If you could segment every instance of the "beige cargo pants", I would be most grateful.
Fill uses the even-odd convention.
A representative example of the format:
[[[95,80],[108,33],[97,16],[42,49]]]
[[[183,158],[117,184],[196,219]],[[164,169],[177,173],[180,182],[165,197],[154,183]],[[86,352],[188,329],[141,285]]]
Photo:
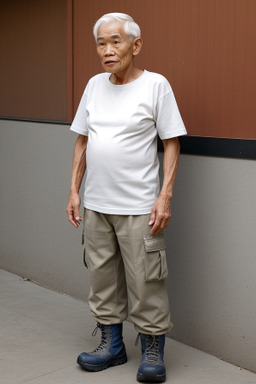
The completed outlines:
[[[167,269],[164,238],[162,234],[155,236],[150,236],[150,228],[148,224],[150,215],[143,215],[135,216],[102,214],[85,208],[84,217],[84,226],[83,235],[85,251],[85,259],[89,270],[90,282],[89,304],[92,315],[96,321],[106,325],[121,323],[129,316],[130,320],[134,323],[137,332],[154,335],[166,334],[171,328],[169,305],[165,282],[168,273]]]

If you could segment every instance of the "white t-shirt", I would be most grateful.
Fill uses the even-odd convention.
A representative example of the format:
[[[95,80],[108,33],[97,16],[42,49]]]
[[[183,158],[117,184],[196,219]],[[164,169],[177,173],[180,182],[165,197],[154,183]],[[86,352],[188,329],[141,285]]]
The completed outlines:
[[[122,85],[114,85],[109,81],[110,73],[98,74],[89,80],[81,100],[75,117],[70,129],[80,134],[88,136],[86,156],[86,174],[84,200],[84,206],[89,209],[108,214],[137,215],[150,213],[159,193],[159,163],[157,153],[157,133],[162,140],[186,134],[186,130],[181,117],[170,84],[162,75],[146,71],[139,78],[129,83]]]

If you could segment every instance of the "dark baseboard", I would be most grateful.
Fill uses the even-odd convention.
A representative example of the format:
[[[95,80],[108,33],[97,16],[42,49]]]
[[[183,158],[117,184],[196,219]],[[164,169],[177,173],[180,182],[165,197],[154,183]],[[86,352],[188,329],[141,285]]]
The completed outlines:
[[[198,155],[211,156],[222,157],[237,158],[252,159],[256,159],[256,140],[237,139],[225,138],[204,137],[194,136],[181,136],[179,138],[181,149],[181,153],[186,154]],[[159,140],[158,145],[159,151],[163,151],[163,146],[161,140]]]
[[[70,125],[70,123],[65,120],[56,120],[46,119],[28,118],[10,117],[0,116],[0,120],[4,120],[17,121],[33,123],[53,124],[66,125]]]

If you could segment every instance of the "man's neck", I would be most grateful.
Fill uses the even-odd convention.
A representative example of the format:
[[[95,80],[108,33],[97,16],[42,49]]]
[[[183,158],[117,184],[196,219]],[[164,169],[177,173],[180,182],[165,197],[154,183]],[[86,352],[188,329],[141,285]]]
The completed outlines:
[[[143,73],[143,72],[144,71],[134,67],[130,70],[124,72],[126,73],[121,73],[111,74],[110,78],[110,82],[113,84],[117,85],[121,85],[129,83],[135,80],[140,77]]]

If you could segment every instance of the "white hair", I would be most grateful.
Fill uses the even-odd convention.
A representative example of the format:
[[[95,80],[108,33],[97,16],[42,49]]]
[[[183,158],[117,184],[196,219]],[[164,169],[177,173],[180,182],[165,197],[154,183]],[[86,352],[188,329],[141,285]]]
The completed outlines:
[[[95,23],[95,24],[93,28],[93,32],[96,42],[97,40],[97,35],[99,26],[103,23],[105,23],[116,22],[116,21],[124,23],[124,29],[125,33],[133,38],[141,37],[141,33],[140,28],[135,22],[132,18],[132,17],[126,14],[122,13],[109,13],[104,15]]]

